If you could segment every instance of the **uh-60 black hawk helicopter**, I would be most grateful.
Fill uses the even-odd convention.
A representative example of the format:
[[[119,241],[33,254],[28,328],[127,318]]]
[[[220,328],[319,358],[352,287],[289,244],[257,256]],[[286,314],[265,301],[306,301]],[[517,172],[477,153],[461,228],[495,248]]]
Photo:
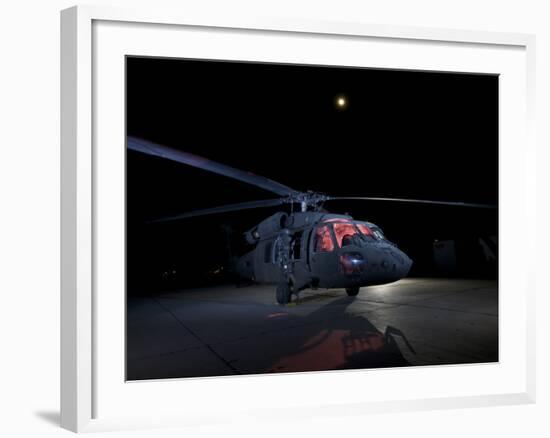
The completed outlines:
[[[279,304],[287,304],[293,295],[306,288],[344,288],[349,296],[356,296],[361,287],[394,282],[408,275],[413,262],[395,243],[389,241],[378,226],[368,221],[355,220],[349,215],[328,213],[323,207],[325,202],[335,200],[384,201],[486,208],[495,208],[490,205],[469,203],[393,198],[333,196],[312,192],[300,192],[278,182],[185,152],[133,137],[127,137],[127,147],[132,150],[199,168],[244,182],[277,194],[279,198],[239,203],[187,212],[174,216],[156,219],[150,222],[162,222],[220,213],[290,204],[290,213],[280,212],[273,214],[245,233],[245,239],[255,248],[235,260],[233,268],[240,277],[261,283],[276,284],[276,299]]]

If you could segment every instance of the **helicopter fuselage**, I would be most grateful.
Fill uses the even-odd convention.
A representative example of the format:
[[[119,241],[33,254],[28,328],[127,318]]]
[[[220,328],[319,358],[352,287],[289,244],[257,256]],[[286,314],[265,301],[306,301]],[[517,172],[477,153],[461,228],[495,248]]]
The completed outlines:
[[[391,202],[478,208],[497,208],[493,205],[465,202],[418,199],[356,196],[335,196],[309,191],[305,192],[293,189],[279,182],[177,149],[157,144],[144,139],[127,136],[127,149],[191,166],[236,180],[276,194],[277,198],[248,201],[194,210],[168,217],[154,219],[149,223],[156,223],[230,212],[287,205],[291,207],[291,213],[279,212],[267,218],[244,235],[253,249],[232,263],[233,270],[243,278],[259,282],[277,284],[277,301],[281,304],[288,304],[291,294],[306,288],[345,288],[349,296],[357,295],[360,287],[397,281],[407,275],[413,261],[394,244],[385,238],[380,228],[370,222],[354,220],[351,216],[322,212],[324,203],[336,201],[371,202]],[[294,205],[299,205],[302,211],[294,212]]]
[[[356,296],[361,286],[389,283],[405,277],[411,268],[412,260],[393,243],[386,239],[380,228],[370,222],[354,220],[351,216],[325,213],[321,211],[325,202],[340,201],[369,202],[389,202],[440,205],[474,208],[496,208],[496,205],[451,201],[438,201],[427,199],[392,198],[359,196],[332,196],[312,191],[303,192],[265,177],[241,170],[174,148],[160,145],[144,139],[127,136],[127,149],[173,161],[228,177],[270,192],[279,197],[210,207],[153,220],[149,223],[172,221],[201,216],[245,210],[289,205],[292,213],[279,212],[265,219],[245,234],[246,239],[254,248],[231,265],[239,276],[258,282],[277,284],[277,302],[284,304],[289,303],[290,295],[306,288],[345,288],[348,295]],[[299,205],[302,211],[294,212],[294,205]]]
[[[350,216],[308,211],[290,214],[278,213],[269,217],[253,229],[246,233],[247,240],[255,245],[254,249],[239,258],[234,269],[242,277],[256,282],[278,284],[289,281],[293,292],[308,288],[343,288],[350,289],[393,282],[407,276],[413,261],[394,244],[386,239],[379,227],[369,222],[355,220]]]

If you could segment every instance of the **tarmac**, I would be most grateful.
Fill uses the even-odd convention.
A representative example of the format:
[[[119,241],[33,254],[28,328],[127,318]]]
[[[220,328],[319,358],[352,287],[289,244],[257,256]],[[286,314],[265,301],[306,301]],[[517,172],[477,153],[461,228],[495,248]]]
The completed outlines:
[[[282,307],[275,302],[275,286],[256,284],[239,288],[232,285],[165,293],[149,297],[129,297],[127,313],[127,380],[133,380],[289,372],[494,362],[498,361],[498,290],[496,281],[464,279],[409,278],[387,285],[362,288],[357,297],[348,297],[344,290],[307,290],[300,293],[299,300]]]

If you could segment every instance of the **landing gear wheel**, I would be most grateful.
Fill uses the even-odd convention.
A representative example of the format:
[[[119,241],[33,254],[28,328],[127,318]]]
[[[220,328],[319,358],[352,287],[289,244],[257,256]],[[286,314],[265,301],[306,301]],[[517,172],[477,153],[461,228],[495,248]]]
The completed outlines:
[[[291,291],[290,287],[288,283],[281,283],[277,286],[276,293],[276,298],[278,303],[282,305],[289,303],[291,298]]]
[[[359,292],[360,288],[357,286],[355,287],[346,288],[346,292],[348,296],[357,296]]]

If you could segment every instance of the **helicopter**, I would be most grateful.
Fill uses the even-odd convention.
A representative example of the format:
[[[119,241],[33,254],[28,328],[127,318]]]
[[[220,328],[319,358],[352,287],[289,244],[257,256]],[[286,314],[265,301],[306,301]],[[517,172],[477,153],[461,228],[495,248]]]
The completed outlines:
[[[187,212],[173,216],[155,219],[151,223],[165,222],[228,212],[288,205],[291,212],[281,211],[268,217],[244,233],[244,238],[253,248],[242,256],[235,258],[233,268],[236,274],[245,279],[256,282],[276,285],[276,301],[282,305],[287,304],[304,289],[345,289],[348,296],[357,296],[361,287],[391,283],[407,276],[413,263],[412,259],[394,243],[387,239],[381,228],[372,222],[357,220],[346,214],[331,213],[324,209],[324,204],[334,200],[394,202],[480,208],[496,208],[492,205],[460,202],[397,198],[345,196],[332,196],[311,191],[304,192],[295,190],[279,182],[186,152],[151,142],[144,139],[127,136],[127,148],[141,153],[166,159],[225,176],[269,191],[279,196],[275,198],[231,204]]]

